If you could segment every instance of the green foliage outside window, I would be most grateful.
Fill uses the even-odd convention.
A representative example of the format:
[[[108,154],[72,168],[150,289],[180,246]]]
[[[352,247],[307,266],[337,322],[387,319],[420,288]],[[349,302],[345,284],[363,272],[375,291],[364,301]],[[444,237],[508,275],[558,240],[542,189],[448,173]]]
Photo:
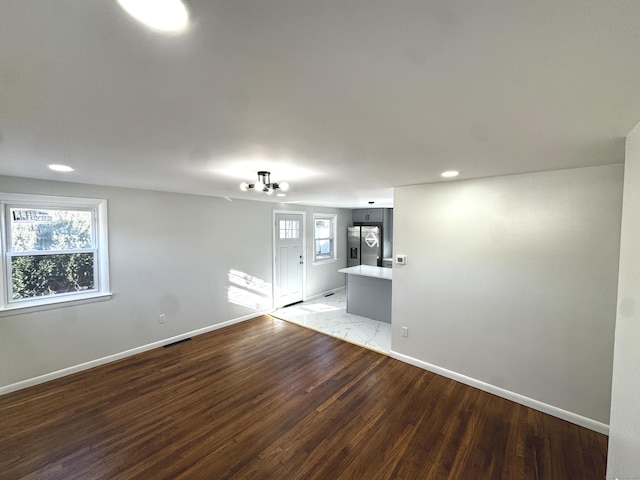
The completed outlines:
[[[20,256],[12,258],[12,285],[13,299],[27,298],[86,290],[94,288],[94,253],[75,253],[73,254]]]

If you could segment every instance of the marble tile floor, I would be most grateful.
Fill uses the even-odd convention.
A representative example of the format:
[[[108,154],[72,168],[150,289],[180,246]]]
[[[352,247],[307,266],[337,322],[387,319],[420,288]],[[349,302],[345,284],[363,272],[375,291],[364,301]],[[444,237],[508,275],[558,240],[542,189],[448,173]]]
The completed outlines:
[[[391,324],[351,314],[346,312],[346,290],[342,289],[329,296],[317,298],[313,300],[278,309],[270,315],[364,347],[388,355],[391,348]]]

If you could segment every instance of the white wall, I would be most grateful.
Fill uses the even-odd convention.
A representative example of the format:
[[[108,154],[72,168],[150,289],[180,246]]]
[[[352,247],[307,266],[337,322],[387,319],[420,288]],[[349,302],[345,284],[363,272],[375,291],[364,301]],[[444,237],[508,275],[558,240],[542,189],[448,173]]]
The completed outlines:
[[[0,176],[0,191],[103,198],[108,199],[110,272],[112,300],[33,313],[0,316],[0,388],[137,348],[200,329],[251,316],[272,307],[272,210],[291,208],[280,204],[209,197],[42,181]],[[307,295],[311,296],[344,285],[344,275],[325,269],[308,267]],[[318,211],[338,213],[339,225],[350,221],[351,210],[293,207],[307,212],[308,221]],[[342,246],[341,263],[333,264],[336,271],[346,260]],[[158,324],[159,313],[166,313],[166,324]]]
[[[609,420],[610,395],[622,194],[622,165],[606,166],[397,188],[394,194],[394,254],[407,254],[408,265],[394,268],[392,352],[430,368],[443,369],[579,416],[606,425]],[[409,337],[400,337],[401,326],[409,327]]]
[[[611,414],[607,478],[624,480],[631,479],[640,479],[640,124],[627,136],[624,181],[624,192],[618,290],[618,308],[616,320]]]

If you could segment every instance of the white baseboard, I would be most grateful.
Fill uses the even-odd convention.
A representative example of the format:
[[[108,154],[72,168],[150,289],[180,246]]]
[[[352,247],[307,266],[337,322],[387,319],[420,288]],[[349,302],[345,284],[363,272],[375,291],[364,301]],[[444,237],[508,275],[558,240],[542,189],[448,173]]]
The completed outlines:
[[[609,434],[609,425],[594,420],[562,409],[519,394],[443,368],[391,350],[390,355],[393,358],[429,371],[481,390],[523,405],[594,431],[607,435]]]
[[[304,301],[310,301],[324,297],[330,294],[332,294],[345,290],[346,286],[342,286],[337,288],[326,291],[306,298]]]
[[[179,341],[245,321],[266,314],[270,313],[274,310],[270,309],[269,310],[254,313],[182,334],[128,350],[70,367],[18,382],[6,386],[0,387],[0,396],[49,381],[105,364],[140,353]]]
[[[523,405],[603,434],[609,435],[609,425],[594,420],[510,391],[458,373],[391,350],[390,357],[415,366]],[[273,309],[250,314],[155,342],[77,365],[11,384],[0,388],[0,396],[98,366],[195,336],[206,333],[254,318],[260,315],[271,313]],[[319,298],[329,293],[336,293],[345,287],[341,287],[309,298],[308,300]]]

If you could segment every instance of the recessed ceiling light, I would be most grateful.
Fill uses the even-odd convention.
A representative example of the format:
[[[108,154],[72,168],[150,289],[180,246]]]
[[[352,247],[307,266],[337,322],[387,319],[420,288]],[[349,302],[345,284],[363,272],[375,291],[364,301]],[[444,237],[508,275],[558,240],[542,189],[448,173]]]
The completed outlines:
[[[148,27],[152,29],[164,32],[178,32],[182,31],[187,27],[189,16],[186,6],[181,0],[117,0],[121,7],[130,15]]]
[[[48,165],[48,168],[54,171],[61,172],[70,172],[75,170],[71,167],[66,165],[56,164],[50,164],[52,165]]]
[[[452,178],[457,176],[461,173],[459,171],[451,170],[450,171],[446,171],[441,173],[441,176],[445,178]]]

